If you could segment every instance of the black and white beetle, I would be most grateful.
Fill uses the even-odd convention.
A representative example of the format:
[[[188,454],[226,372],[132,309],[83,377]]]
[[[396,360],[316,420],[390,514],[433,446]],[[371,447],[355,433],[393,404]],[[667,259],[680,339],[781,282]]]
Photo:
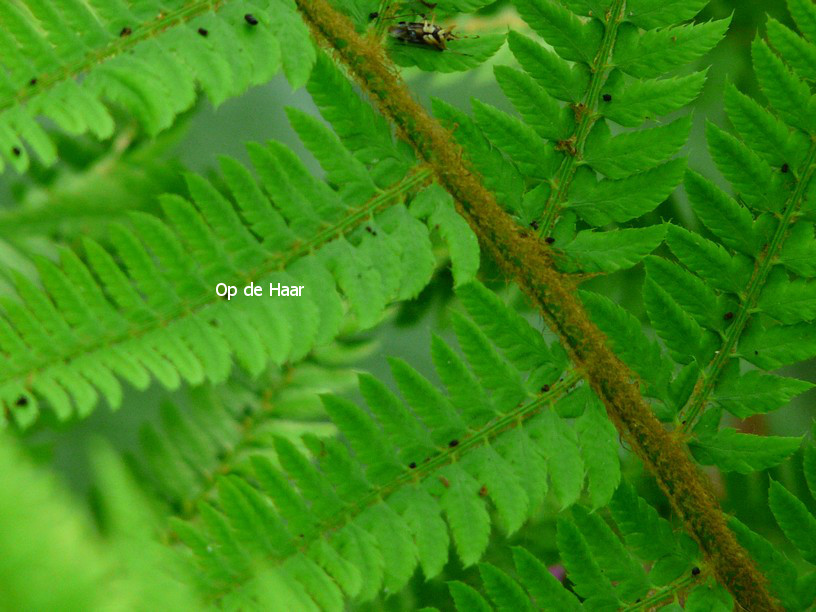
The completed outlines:
[[[424,19],[422,22],[413,22],[401,21],[397,24],[389,28],[390,35],[403,43],[430,47],[442,51],[447,50],[447,42],[460,38],[451,32],[455,26],[448,28],[444,28],[436,25]]]

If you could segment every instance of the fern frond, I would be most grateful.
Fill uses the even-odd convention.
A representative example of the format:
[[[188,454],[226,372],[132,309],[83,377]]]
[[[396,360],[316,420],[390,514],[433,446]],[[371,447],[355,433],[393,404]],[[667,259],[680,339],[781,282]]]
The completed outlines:
[[[670,523],[659,517],[655,509],[624,483],[612,498],[607,519],[578,505],[559,517],[557,539],[560,563],[550,568],[530,552],[520,547],[513,547],[514,576],[488,563],[479,564],[479,569],[486,598],[473,589],[464,597],[462,583],[448,583],[458,610],[472,609],[470,601],[477,601],[486,609],[505,611],[522,609],[553,611],[591,609],[645,610],[683,600],[687,610],[726,610],[733,604],[727,592],[704,575],[696,565],[699,554],[696,546],[685,534],[674,531]],[[561,580],[555,576],[565,573]]]
[[[116,126],[108,108],[113,104],[123,106],[152,135],[170,127],[176,116],[196,102],[196,89],[202,89],[215,106],[250,87],[265,82],[282,67],[294,87],[306,83],[315,58],[314,48],[292,2],[284,0],[254,0],[249,3],[197,1],[192,2],[148,0],[114,8],[104,2],[78,3],[67,0],[45,3],[32,0],[15,0],[0,7],[0,47],[4,48],[0,86],[0,170],[4,167],[3,157],[20,172],[26,169],[30,160],[26,144],[46,165],[56,160],[56,149],[37,118],[45,117],[70,134],[92,133],[102,140],[111,136]]]
[[[707,487],[674,437],[665,431],[633,384],[633,374],[614,355],[577,300],[573,280],[557,270],[550,250],[513,222],[501,209],[495,197],[461,159],[462,149],[448,140],[449,134],[416,103],[382,55],[369,53],[369,47],[353,30],[350,23],[340,15],[324,0],[297,0],[299,9],[323,42],[331,47],[359,82],[372,96],[381,112],[400,129],[400,133],[435,170],[442,186],[457,198],[459,208],[504,273],[516,281],[540,311],[602,399],[611,419],[656,476],[659,484],[712,564],[714,572],[741,604],[771,610],[777,608],[760,575],[734,538]],[[605,31],[616,26],[622,18],[624,3],[616,0],[600,21]],[[566,215],[547,242],[572,233],[575,222]],[[686,391],[690,377],[687,372],[679,389]],[[469,129],[468,139],[479,141]],[[603,71],[604,65],[594,66],[596,72]]]
[[[252,374],[258,374],[268,365],[301,359],[314,347],[331,341],[338,332],[345,308],[339,293],[344,295],[360,329],[377,324],[389,302],[414,297],[430,280],[435,264],[429,232],[436,224],[448,242],[457,282],[468,282],[478,267],[478,243],[454,212],[450,196],[431,190],[417,196],[410,212],[401,202],[428,180],[428,170],[408,166],[405,150],[392,145],[389,175],[402,168],[408,171],[385,188],[378,188],[365,163],[344,147],[333,132],[302,114],[292,113],[293,122],[305,143],[325,167],[330,183],[315,179],[288,149],[276,142],[248,146],[261,186],[240,163],[223,159],[221,168],[235,205],[200,176],[186,177],[191,201],[174,194],[160,198],[166,222],[140,212],[130,215],[131,228],[114,226],[110,236],[115,255],[90,239],[85,241],[85,259],[66,249],[58,266],[44,259],[37,264],[44,291],[19,274],[15,282],[18,298],[3,298],[2,344],[6,366],[0,388],[7,415],[24,427],[35,420],[40,400],[45,399],[60,419],[88,414],[102,394],[111,406],[118,407],[122,392],[119,377],[142,389],[154,378],[167,388],[176,388],[182,380],[193,384],[225,381],[233,359]],[[240,291],[251,283],[262,286],[263,296],[222,299],[215,292],[220,283]],[[305,286],[302,297],[272,298],[269,286]],[[387,129],[378,141],[392,142]]]
[[[607,504],[620,477],[616,436],[587,387],[571,390],[577,379],[573,374],[540,390],[536,372],[548,367],[558,375],[565,362],[541,358],[552,353],[546,345],[520,371],[504,358],[530,354],[524,339],[536,332],[516,313],[491,299],[485,288],[475,284],[462,288],[469,308],[481,319],[487,310],[513,321],[513,336],[491,322],[483,326],[459,317],[455,330],[466,361],[438,338],[434,340],[434,358],[441,379],[449,386],[445,395],[404,361],[392,361],[391,368],[404,402],[378,380],[362,374],[359,387],[371,413],[350,401],[330,395],[324,398],[326,410],[349,446],[335,439],[303,438],[311,453],[304,455],[285,439],[275,439],[278,469],[265,457],[253,458],[254,474],[246,483],[233,477],[222,482],[214,506],[204,511],[202,524],[177,523],[178,533],[194,550],[207,575],[222,577],[209,589],[215,598],[226,581],[251,584],[253,547],[235,542],[274,542],[263,552],[282,576],[294,565],[305,563],[340,584],[347,597],[367,600],[384,587],[391,593],[402,588],[419,564],[428,579],[438,574],[447,561],[450,540],[464,565],[476,563],[484,552],[494,520],[506,534],[515,532],[542,503],[550,479],[555,499],[564,507],[577,502],[587,473],[590,499],[596,507]],[[467,392],[468,379],[483,379],[484,367],[498,367],[519,380],[514,390],[484,382],[486,391],[477,395]],[[302,577],[293,576],[300,588],[309,590]],[[573,428],[562,415],[578,418]],[[531,465],[542,470],[529,479]],[[282,599],[261,605],[286,605]]]
[[[486,138],[506,155],[523,179],[520,192],[507,192],[508,161],[486,157],[483,144],[469,129],[462,131],[462,115],[438,103],[436,113],[457,127],[455,135],[504,206],[518,216],[522,223],[537,228],[541,236],[558,237],[553,247],[564,256],[561,266],[569,272],[610,272],[633,266],[662,241],[661,230],[602,233],[574,228],[574,213],[591,228],[626,222],[653,210],[672,192],[681,179],[683,162],[671,159],[685,143],[691,123],[687,118],[657,127],[611,135],[610,121],[631,129],[678,109],[694,100],[704,84],[704,71],[681,77],[655,78],[698,58],[716,44],[727,29],[728,20],[703,24],[638,30],[659,14],[664,19],[673,12],[644,7],[643,20],[637,6],[623,12],[621,3],[562,5],[544,0],[524,0],[516,3],[519,13],[553,50],[517,33],[510,33],[510,47],[525,72],[497,66],[497,83],[529,125],[489,105],[474,101],[474,120]],[[582,16],[612,15],[604,24]],[[610,257],[616,245],[626,245],[627,253]],[[679,11],[686,19],[701,7]],[[563,108],[556,100],[569,104]]]
[[[771,480],[768,495],[769,506],[777,523],[786,537],[806,563],[798,564],[791,560],[789,555],[735,518],[730,523],[742,544],[757,560],[787,610],[808,610],[816,603],[816,566],[816,517],[800,499],[796,497],[779,482]],[[812,441],[805,445],[804,458],[804,474],[812,497],[816,500],[816,446]]]
[[[813,241],[813,212],[808,200],[816,170],[815,125],[801,112],[815,101],[799,58],[813,45],[775,21],[768,29],[772,47],[758,38],[753,45],[754,65],[760,85],[771,106],[767,109],[729,85],[726,94],[726,107],[737,137],[710,123],[705,131],[713,161],[734,189],[734,198],[697,172],[687,171],[685,185],[691,206],[709,233],[710,238],[673,226],[668,231],[667,244],[679,263],[656,257],[648,260],[644,298],[650,322],[674,361],[684,366],[684,377],[693,372],[693,393],[669,398],[662,414],[675,416],[685,432],[694,431],[690,446],[697,460],[730,471],[748,472],[775,466],[798,447],[799,439],[749,435],[718,427],[722,408],[740,418],[780,408],[795,396],[813,387],[809,382],[763,373],[816,356],[816,343],[812,323],[816,315],[816,282],[810,265],[798,263]],[[797,19],[807,23],[807,16],[816,9],[797,6]],[[784,253],[791,253],[791,265],[787,264]],[[711,402],[716,408],[704,413]]]
[[[319,349],[307,360],[290,367],[271,369],[256,379],[244,381],[232,379],[225,385],[195,388],[190,391],[191,408],[183,408],[173,404],[162,405],[160,424],[144,426],[140,436],[142,446],[132,460],[134,469],[151,493],[170,506],[178,516],[189,517],[195,514],[198,500],[208,499],[215,487],[216,475],[226,473],[246,473],[250,471],[249,455],[271,448],[275,437],[286,437],[305,452],[301,437],[305,432],[320,438],[336,435],[336,428],[329,423],[319,395],[325,393],[341,393],[356,387],[356,376],[343,362],[360,355],[360,348],[345,347],[336,343],[330,347],[334,355],[331,365],[319,357]]]

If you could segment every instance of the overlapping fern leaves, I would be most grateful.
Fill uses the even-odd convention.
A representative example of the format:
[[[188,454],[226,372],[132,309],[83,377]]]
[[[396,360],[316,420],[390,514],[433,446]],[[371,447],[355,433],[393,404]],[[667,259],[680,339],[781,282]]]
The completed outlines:
[[[298,359],[338,334],[345,307],[338,290],[346,297],[360,329],[377,324],[389,302],[414,296],[428,283],[435,265],[428,227],[438,227],[449,244],[458,282],[469,280],[478,266],[478,245],[444,193],[429,190],[417,198],[412,215],[402,203],[404,195],[424,185],[428,171],[413,167],[411,153],[393,143],[390,133],[324,58],[316,71],[310,86],[337,134],[301,111],[289,111],[293,127],[326,171],[328,184],[311,176],[292,152],[276,142],[248,147],[261,183],[231,158],[222,160],[223,176],[237,207],[200,176],[186,177],[192,202],[176,195],[161,198],[165,221],[140,213],[131,214],[131,227],[114,226],[111,235],[115,256],[91,239],[85,241],[84,260],[72,251],[64,250],[60,267],[42,258],[37,265],[44,289],[16,274],[17,297],[3,297],[2,343],[4,368],[0,391],[6,414],[25,427],[35,419],[43,397],[61,420],[90,412],[101,395],[116,408],[122,393],[119,377],[142,389],[154,378],[170,389],[181,383],[224,382],[234,359],[251,373],[258,373],[268,364]],[[306,286],[302,299],[271,298],[267,283]],[[230,302],[216,295],[218,283],[236,286],[240,294]],[[253,282],[263,287],[263,297],[243,297],[243,287]],[[331,100],[320,96],[331,89]]]
[[[740,418],[778,408],[813,385],[752,370],[740,373],[741,361],[768,371],[816,356],[813,268],[814,242],[812,205],[807,204],[814,168],[811,75],[803,58],[813,56],[814,45],[774,20],[769,23],[769,43],[755,41],[753,51],[759,82],[773,109],[769,111],[729,85],[725,105],[741,140],[710,124],[707,131],[713,159],[737,192],[737,201],[694,171],[686,172],[686,191],[701,221],[720,243],[672,225],[608,229],[609,223],[624,224],[654,210],[679,184],[685,162],[673,157],[686,141],[690,122],[683,117],[665,125],[612,134],[611,123],[628,129],[676,110],[694,99],[703,85],[705,72],[676,75],[677,69],[711,49],[721,38],[729,21],[668,26],[693,16],[706,2],[678,4],[659,9],[656,3],[616,3],[563,3],[580,15],[614,15],[604,30],[553,2],[518,2],[519,12],[553,50],[514,32],[508,42],[523,70],[500,66],[494,70],[499,84],[520,115],[520,119],[475,100],[472,118],[439,101],[436,112],[458,126],[456,133],[489,186],[511,212],[551,242],[565,271],[596,275],[632,267],[665,239],[677,261],[649,256],[643,299],[652,326],[672,359],[642,335],[639,323],[605,297],[584,292],[585,303],[621,358],[642,378],[644,394],[660,402],[655,407],[662,419],[680,419],[689,431],[710,399]],[[728,429],[718,432],[714,413],[702,425],[692,447],[698,460],[727,470],[750,471],[775,465],[799,446],[799,439],[747,436]],[[793,2],[790,7],[807,38],[815,8],[810,4]]]
[[[448,585],[458,610],[526,610],[569,611],[587,609],[648,610],[682,600],[685,609],[697,611],[730,610],[734,604],[725,590],[705,576],[697,565],[697,547],[685,534],[673,532],[671,525],[627,485],[623,484],[616,492],[609,506],[610,525],[599,513],[589,513],[581,505],[559,518],[557,540],[563,566],[550,569],[527,550],[517,546],[513,549],[514,575],[486,562],[479,566],[484,595],[459,580]],[[569,585],[569,590],[553,574],[564,571]]]
[[[177,115],[194,104],[199,86],[216,105],[256,84],[264,83],[282,67],[293,86],[302,86],[308,78],[316,53],[292,4],[283,0],[253,0],[249,2],[158,0],[131,3],[96,0],[85,3],[69,1],[14,0],[0,5],[0,47],[3,56],[0,84],[0,169],[9,163],[20,171],[27,169],[30,150],[48,165],[56,159],[56,149],[37,118],[45,117],[70,134],[92,133],[102,139],[112,135],[116,126],[108,108],[112,103],[123,107],[152,135],[171,126]]]
[[[674,258],[647,258],[643,300],[652,326],[675,364],[683,367],[671,384],[661,377],[665,369],[656,347],[625,322],[626,315],[595,297],[600,323],[622,356],[647,381],[670,396],[662,415],[693,435],[690,446],[698,460],[724,470],[747,473],[775,465],[799,447],[799,439],[741,434],[731,428],[717,429],[723,410],[740,419],[781,408],[793,397],[811,388],[813,383],[768,373],[816,356],[816,299],[813,190],[816,167],[816,127],[813,116],[816,100],[809,85],[810,74],[798,61],[799,53],[816,53],[815,8],[812,3],[789,3],[794,19],[810,42],[772,19],[768,24],[769,42],[757,39],[751,47],[759,84],[771,107],[767,108],[728,85],[725,96],[726,109],[737,137],[709,122],[707,129],[708,148],[716,165],[733,187],[733,198],[710,180],[691,170],[685,176],[685,186],[692,208],[707,231],[707,236],[670,225],[666,242]]]
[[[162,218],[137,213],[111,230],[111,251],[89,238],[82,253],[64,250],[60,264],[38,260],[38,280],[15,274],[16,295],[0,301],[0,397],[6,418],[28,427],[44,402],[62,419],[86,415],[103,396],[114,407],[122,400],[121,379],[143,389],[153,378],[166,387],[226,382],[235,360],[254,377],[270,366],[299,360],[337,336],[348,310],[357,330],[377,325],[389,303],[414,297],[428,282],[435,266],[430,233],[436,227],[448,245],[459,298],[470,316],[452,315],[459,352],[437,337],[431,346],[439,386],[399,359],[390,362],[399,395],[367,373],[358,379],[365,406],[331,394],[322,402],[340,436],[276,436],[211,489],[212,467],[245,438],[233,413],[217,405],[198,414],[208,422],[191,423],[174,410],[165,410],[164,431],[146,430],[147,468],[141,473],[182,516],[172,526],[193,562],[176,593],[180,607],[191,606],[190,584],[207,603],[229,608],[332,610],[401,590],[420,567],[426,579],[441,575],[453,545],[465,568],[481,560],[495,525],[512,535],[544,506],[559,514],[557,544],[567,580],[561,585],[530,552],[514,550],[516,581],[506,569],[480,564],[486,598],[462,582],[450,586],[459,609],[515,609],[644,609],[665,603],[691,610],[728,609],[732,602],[688,535],[680,535],[621,479],[616,430],[564,351],[473,278],[479,263],[478,245],[445,191],[427,183],[431,174],[310,41],[290,2],[139,2],[119,12],[105,2],[15,0],[0,6],[0,46],[9,52],[0,92],[0,151],[21,169],[27,162],[22,139],[47,162],[54,150],[33,118],[43,114],[68,131],[110,135],[114,127],[103,101],[122,104],[154,134],[193,102],[198,85],[217,103],[283,68],[293,85],[305,83],[331,130],[312,116],[290,109],[289,122],[325,172],[325,181],[312,176],[290,150],[276,142],[248,146],[258,180],[234,160],[222,160],[223,192],[197,175],[186,178],[190,197],[162,197]],[[521,68],[496,66],[495,77],[521,118],[474,100],[472,116],[439,101],[434,105],[504,208],[550,244],[559,270],[579,281],[633,267],[645,258],[644,306],[659,343],[646,338],[637,319],[599,293],[583,292],[582,299],[662,421],[676,425],[700,463],[747,473],[775,465],[798,448],[801,439],[750,436],[719,427],[723,409],[739,419],[778,408],[812,385],[768,372],[816,355],[814,211],[816,6],[806,0],[788,0],[802,37],[774,21],[752,47],[757,76],[771,111],[729,86],[726,107],[739,139],[711,124],[707,131],[712,158],[734,188],[734,198],[697,173],[685,172],[685,190],[708,235],[641,220],[671,194],[684,177],[685,161],[676,157],[688,137],[690,118],[654,123],[696,99],[706,73],[681,71],[721,40],[729,20],[688,24],[706,2],[659,2],[655,0],[518,0],[518,12],[546,43],[512,32],[509,45]],[[788,609],[806,609],[816,597],[816,579],[736,521],[732,528],[769,576],[770,586]],[[809,564],[816,562],[813,514],[778,483],[771,484],[770,504],[779,526]],[[396,62],[440,71],[467,68],[491,55],[503,36],[471,43],[472,56],[389,45]],[[357,2],[345,7],[361,31],[382,29],[368,15],[383,3]],[[265,287],[276,282],[307,287],[302,299],[270,298]],[[79,601],[93,601],[91,572],[78,574]],[[442,14],[476,10],[485,3],[465,0],[440,8]],[[228,303],[214,294],[217,283],[236,286],[240,294]],[[244,298],[239,291],[250,282],[264,286],[264,297]],[[813,448],[804,455],[808,483],[815,481]],[[108,560],[85,547],[94,569]],[[665,240],[666,257],[648,256]],[[15,456],[0,452],[0,464],[13,465]]]
[[[623,2],[571,3],[524,1],[516,3],[520,14],[551,49],[525,35],[511,31],[508,44],[523,70],[500,65],[494,69],[498,84],[519,113],[520,119],[474,99],[472,118],[439,101],[434,106],[437,115],[457,125],[456,136],[469,152],[471,159],[501,203],[525,225],[532,225],[544,237],[555,238],[554,247],[564,255],[562,266],[567,271],[590,273],[610,272],[633,266],[661,242],[665,229],[661,226],[629,228],[603,232],[592,229],[627,222],[650,212],[670,195],[681,179],[685,161],[673,158],[686,141],[691,122],[685,117],[663,125],[612,135],[611,122],[630,129],[679,109],[695,99],[704,84],[705,72],[659,78],[702,56],[722,38],[729,20],[665,27],[692,16],[706,3],[701,1],[659,11],[660,18],[654,17],[654,6],[625,6]],[[606,24],[580,16],[612,16]],[[590,227],[578,231],[578,219]]]
[[[345,441],[303,436],[310,453],[304,455],[287,438],[275,438],[277,466],[267,457],[255,456],[252,474],[222,478],[215,503],[200,505],[198,524],[176,522],[176,532],[195,551],[207,592],[227,605],[242,600],[254,605],[308,609],[342,609],[344,598],[371,599],[383,589],[391,594],[402,589],[419,564],[427,579],[440,573],[447,561],[451,539],[464,566],[477,562],[487,546],[493,520],[508,534],[515,532],[543,503],[549,485],[559,506],[569,507],[579,499],[586,476],[590,505],[601,508],[609,501],[620,479],[616,433],[588,388],[573,389],[578,377],[563,371],[566,356],[556,347],[549,347],[534,328],[481,285],[471,284],[460,289],[460,296],[475,321],[457,315],[453,324],[464,359],[441,339],[434,338],[432,352],[436,370],[446,389],[444,394],[403,360],[393,360],[390,367],[403,400],[375,378],[361,374],[360,389],[369,410],[337,396],[324,396],[325,407]],[[272,599],[263,591],[271,582],[277,586]]]

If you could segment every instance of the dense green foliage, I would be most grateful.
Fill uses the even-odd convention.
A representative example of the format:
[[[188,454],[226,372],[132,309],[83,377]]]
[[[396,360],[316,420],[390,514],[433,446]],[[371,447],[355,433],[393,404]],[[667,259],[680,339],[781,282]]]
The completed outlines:
[[[205,609],[302,610],[384,609],[533,610],[730,610],[736,604],[692,528],[671,516],[671,491],[661,491],[626,445],[589,378],[497,267],[434,174],[315,39],[292,0],[11,0],[0,5],[0,156],[18,172],[0,221],[0,436],[0,609]],[[816,447],[796,396],[812,403],[816,347],[816,3],[788,0],[785,22],[770,17],[749,47],[758,90],[739,83],[707,83],[709,57],[737,16],[711,17],[704,0],[452,0],[436,6],[433,23],[459,21],[468,31],[448,41],[446,51],[389,37],[389,19],[423,19],[425,3],[335,0],[354,28],[409,72],[442,73],[438,83],[460,89],[472,77],[489,84],[492,102],[433,99],[427,105],[462,147],[464,156],[524,235],[535,234],[549,249],[648,406],[690,455],[732,516],[729,525],[785,610],[808,610],[816,603]],[[274,77],[280,69],[293,89],[304,87],[314,105],[285,108],[292,139],[245,143],[250,166],[228,155],[206,177],[166,158],[202,93],[215,107]],[[708,86],[718,102],[703,130],[713,166],[683,156],[694,140],[692,106]],[[397,344],[385,371],[374,343],[410,333],[425,359]],[[81,469],[58,457],[73,436],[88,441]],[[270,298],[268,286],[305,286],[301,298]],[[769,414],[781,409],[792,424],[781,426]],[[264,297],[243,294],[250,283],[262,287]],[[435,334],[415,340],[433,318]]]

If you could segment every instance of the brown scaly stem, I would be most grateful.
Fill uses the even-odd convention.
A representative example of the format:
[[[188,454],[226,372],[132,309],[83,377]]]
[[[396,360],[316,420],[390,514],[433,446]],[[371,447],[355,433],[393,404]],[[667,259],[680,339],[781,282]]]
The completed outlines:
[[[324,0],[295,0],[300,12],[318,40],[326,46],[369,94],[381,113],[393,122],[400,136],[412,145],[419,157],[433,169],[437,181],[455,198],[458,209],[506,275],[518,284],[538,308],[569,353],[575,365],[602,400],[613,423],[650,470],[688,531],[700,545],[716,577],[734,596],[739,605],[753,612],[781,610],[766,588],[766,581],[730,530],[706,479],[691,460],[686,451],[664,428],[640,394],[637,376],[616,357],[578,299],[573,281],[555,269],[549,248],[533,235],[521,228],[505,213],[463,158],[463,152],[450,135],[412,96],[378,41],[358,36],[351,22]]]

